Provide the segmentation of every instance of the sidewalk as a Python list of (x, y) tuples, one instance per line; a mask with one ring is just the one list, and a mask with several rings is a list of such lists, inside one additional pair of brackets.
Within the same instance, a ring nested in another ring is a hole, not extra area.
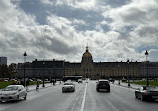
[[(30, 87), (29, 85), (27, 89), (26, 87), (27, 91), (28, 92), (35, 90), (36, 90), (36, 85), (30, 85)], [(44, 88), (43, 86), (42, 88), (42, 84), (39, 85), (39, 89), (45, 88), (53, 86), (54, 85), (50, 83), (46, 83)]]
[[(129, 83), (124, 83), (120, 81), (120, 85), (121, 86), (129, 88), (136, 89), (140, 88), (142, 86), (144, 85), (132, 84), (131, 82), (129, 87), (128, 84)], [(118, 83), (119, 81), (115, 81), (115, 83), (113, 84), (119, 85)]]

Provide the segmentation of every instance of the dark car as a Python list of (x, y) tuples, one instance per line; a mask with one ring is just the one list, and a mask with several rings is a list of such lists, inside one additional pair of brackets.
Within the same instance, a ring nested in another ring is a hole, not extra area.
[(135, 91), (135, 97), (138, 98), (143, 101), (144, 100), (148, 100), (146, 99), (150, 100), (148, 99), (152, 100), (151, 99), (153, 100), (158, 99), (158, 88), (153, 86), (143, 86), (141, 87)]
[(97, 91), (101, 91), (102, 89), (102, 91), (105, 90), (108, 92), (110, 92), (110, 88), (109, 81), (107, 80), (100, 80), (97, 82), (96, 89)]

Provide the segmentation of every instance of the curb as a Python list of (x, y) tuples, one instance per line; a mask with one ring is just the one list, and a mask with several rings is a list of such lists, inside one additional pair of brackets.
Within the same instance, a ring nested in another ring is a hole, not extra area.
[(136, 89), (138, 89), (131, 86), (125, 86), (120, 84), (120, 85), (115, 83), (116, 85), (128, 88)]

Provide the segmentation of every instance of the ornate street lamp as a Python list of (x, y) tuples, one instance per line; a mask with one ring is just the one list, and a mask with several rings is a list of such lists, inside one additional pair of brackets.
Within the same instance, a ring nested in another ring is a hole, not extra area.
[(130, 88), (130, 79), (129, 76), (130, 78), (129, 73), (129, 60), (127, 60), (128, 68), (128, 85)]
[(45, 87), (44, 82), (44, 68), (45, 62), (43, 60), (43, 83), (42, 87)]
[(148, 67), (147, 60), (148, 54), (149, 54), (147, 50), (146, 50), (145, 54), (146, 58), (146, 65), (147, 71), (146, 69), (147, 73), (147, 86), (149, 86), (149, 82), (148, 73)]
[(23, 84), (25, 88), (26, 83), (25, 85), (25, 68), (26, 56), (27, 56), (26, 51), (25, 51), (23, 55), (24, 57), (24, 84)]

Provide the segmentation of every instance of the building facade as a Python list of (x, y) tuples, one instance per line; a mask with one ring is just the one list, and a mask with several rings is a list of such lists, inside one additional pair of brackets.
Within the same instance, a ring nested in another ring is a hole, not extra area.
[(93, 62), (93, 59), (91, 54), (88, 49), (88, 47), (86, 47), (86, 51), (84, 53), (82, 57), (81, 63), (65, 63), (65, 74), (66, 76), (70, 76), (79, 75), (85, 78), (87, 77), (89, 78), (96, 79), (103, 78), (107, 78), (116, 77), (114, 78), (121, 77), (140, 76), (140, 62), (128, 62), (130, 63), (124, 62)]
[(62, 77), (64, 73), (64, 61), (54, 60), (37, 60), (37, 59), (31, 63), (27, 63), (27, 61), (24, 65), (24, 63), (19, 63), (18, 66), (18, 76), (19, 78), (23, 78), (24, 77), (24, 73), (25, 73), (25, 77), (28, 78), (43, 78), (43, 77), (48, 79), (53, 78), (62, 78)]
[[(58, 61), (60, 60), (36, 60), (31, 63), (25, 63), (25, 73), (26, 77), (29, 77), (40, 78), (44, 76), (46, 78), (61, 78), (64, 76), (81, 76), (84, 78), (98, 79), (103, 78), (120, 78), (124, 77), (127, 78), (142, 77), (146, 77), (147, 75), (150, 77), (157, 77), (158, 75), (158, 62), (129, 62), (131, 61), (125, 62), (94, 62), (91, 54), (88, 49), (88, 47), (86, 47), (86, 51), (83, 54), (81, 62), (70, 62), (62, 60)], [(19, 77), (23, 77), (24, 73), (24, 65), (23, 63), (19, 63), (18, 66), (18, 73)]]

